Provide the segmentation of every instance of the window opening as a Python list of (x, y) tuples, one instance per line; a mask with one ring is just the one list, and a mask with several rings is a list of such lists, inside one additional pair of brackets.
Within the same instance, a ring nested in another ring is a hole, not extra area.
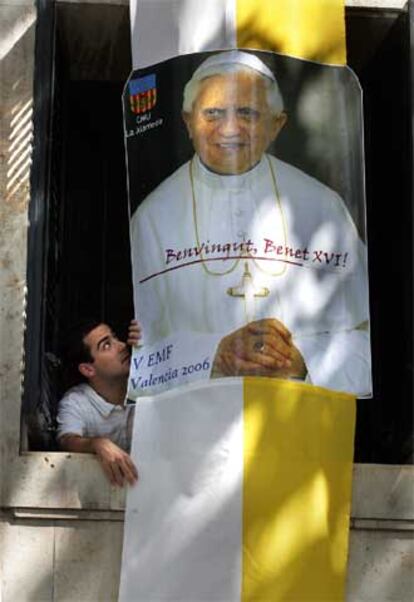
[[(131, 69), (128, 6), (59, 3), (52, 11), (53, 3), (39, 0), (36, 66), (36, 140), (32, 182), (31, 217), (28, 256), (28, 297), (25, 384), (23, 414), (29, 437), (29, 449), (54, 449), (53, 433), (57, 402), (63, 392), (57, 355), (59, 338), (68, 324), (85, 315), (93, 315), (116, 326), (125, 326), (133, 313), (130, 268), (126, 186), (121, 105), (121, 92)], [(360, 462), (404, 463), (413, 461), (412, 285), (413, 281), (411, 182), (412, 175), (409, 12), (347, 9), (347, 34), (349, 63), (359, 76), (364, 92), (365, 134), (374, 385), (374, 400), (358, 401), (356, 459)]]

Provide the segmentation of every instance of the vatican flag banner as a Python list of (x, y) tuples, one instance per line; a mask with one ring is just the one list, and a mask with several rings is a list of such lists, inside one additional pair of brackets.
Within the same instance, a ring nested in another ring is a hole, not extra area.
[(343, 600), (348, 543), (355, 401), (347, 394), (340, 394), (299, 383), (273, 379), (245, 378), (190, 385), (138, 401), (132, 453), (140, 473), (138, 485), (128, 491), (120, 596), (120, 602), (231, 602), (259, 600), (265, 602)]
[(346, 67), (344, 0), (131, 0), (133, 70), (126, 84), (123, 97), (135, 311), (144, 335), (132, 354), (127, 401), (136, 404), (131, 455), (138, 468), (139, 482), (128, 491), (119, 600), (125, 602), (331, 601), (344, 599), (350, 509), (356, 396), (371, 396), (371, 377), (361, 89), (352, 71)]

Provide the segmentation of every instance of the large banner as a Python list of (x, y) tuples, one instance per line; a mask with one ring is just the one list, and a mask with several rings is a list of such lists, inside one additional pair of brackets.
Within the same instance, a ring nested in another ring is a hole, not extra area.
[(353, 451), (354, 402), (346, 395), (292, 382), (249, 378), (198, 384), (141, 399), (138, 403), (132, 454), (138, 465), (141, 479), (128, 495), (119, 602), (236, 602), (259, 601), (330, 602), (344, 600)]
[(131, 399), (201, 379), (254, 375), (298, 380), (365, 397), (371, 394), (369, 319), (362, 136), (361, 92), (355, 76), (347, 67), (327, 65), (264, 51), (230, 50), (179, 56), (133, 72), (125, 88), (124, 106), (131, 221), (131, 243), (136, 313), (143, 326), (143, 346), (134, 353), (128, 395)]
[(345, 65), (344, 0), (131, 0), (133, 71), (125, 87), (124, 108), (131, 224), (131, 245), (136, 315), (143, 327), (143, 341), (132, 357), (128, 397), (137, 402), (131, 455), (139, 470), (139, 483), (128, 492), (120, 591), (121, 602), (218, 602), (344, 599), (351, 492), (356, 395), (370, 396), (371, 386), (361, 95), (358, 82)]

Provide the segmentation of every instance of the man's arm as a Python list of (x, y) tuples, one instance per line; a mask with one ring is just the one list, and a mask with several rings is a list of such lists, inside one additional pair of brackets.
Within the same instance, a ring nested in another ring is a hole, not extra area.
[(64, 434), (59, 439), (59, 445), (62, 450), (78, 453), (92, 453), (96, 455), (104, 471), (112, 485), (124, 486), (127, 481), (131, 486), (137, 481), (138, 477), (137, 469), (128, 453), (124, 451), (109, 439), (104, 437), (85, 437), (74, 434)]

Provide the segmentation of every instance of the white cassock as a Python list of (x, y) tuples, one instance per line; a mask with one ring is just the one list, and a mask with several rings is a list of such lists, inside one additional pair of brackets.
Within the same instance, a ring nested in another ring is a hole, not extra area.
[[(371, 394), (370, 348), (368, 328), (360, 325), (369, 321), (366, 249), (342, 200), (334, 191), (298, 169), (266, 154), (257, 166), (242, 175), (218, 175), (205, 168), (197, 157), (182, 166), (154, 190), (137, 209), (131, 220), (131, 233), (135, 302), (136, 312), (143, 326), (144, 344), (151, 345), (173, 334), (182, 333), (188, 341), (189, 332), (194, 338), (194, 349), (202, 347), (212, 362), (217, 345), (222, 337), (243, 326), (252, 319), (277, 318), (290, 330), (308, 368), (307, 382), (364, 396)], [(249, 290), (264, 296), (233, 297), (228, 291), (242, 285), (246, 269), (251, 274)]]

